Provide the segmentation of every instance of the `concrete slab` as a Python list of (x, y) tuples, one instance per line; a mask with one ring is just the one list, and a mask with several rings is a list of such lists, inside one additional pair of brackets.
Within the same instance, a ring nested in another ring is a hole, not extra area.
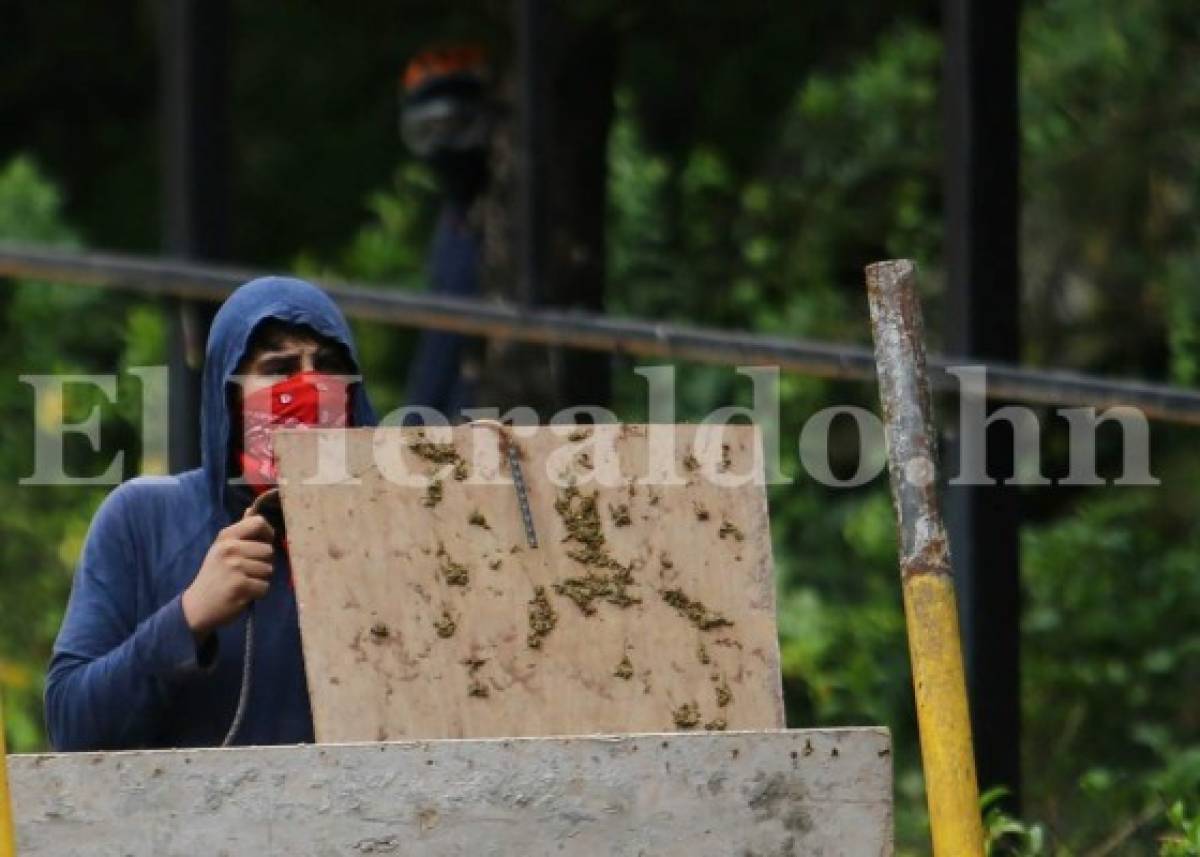
[(883, 728), (432, 741), (253, 748), (12, 756), (10, 770), (21, 857), (167, 855), (354, 855), (375, 854), (494, 855), (640, 855), (660, 857), (819, 855), (826, 857), (872, 857), (892, 854), (892, 775), (889, 734)]

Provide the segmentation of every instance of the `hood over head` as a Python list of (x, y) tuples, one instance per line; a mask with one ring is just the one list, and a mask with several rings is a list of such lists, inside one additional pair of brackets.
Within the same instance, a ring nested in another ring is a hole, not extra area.
[[(227, 387), (246, 351), (253, 333), (260, 324), (271, 319), (308, 326), (318, 333), (345, 345), (359, 372), (361, 364), (346, 320), (331, 298), (324, 292), (306, 281), (291, 277), (272, 276), (255, 279), (242, 285), (227, 298), (214, 317), (207, 342), (202, 384), (201, 429), (201, 459), (210, 495), (216, 508), (223, 509), (233, 420), (229, 412)], [(354, 426), (374, 426), (378, 421), (361, 382), (351, 386), (350, 415)]]

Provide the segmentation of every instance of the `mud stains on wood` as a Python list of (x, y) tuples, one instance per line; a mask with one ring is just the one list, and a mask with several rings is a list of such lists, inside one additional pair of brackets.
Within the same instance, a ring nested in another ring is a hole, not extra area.
[(705, 631), (723, 627), (732, 626), (732, 622), (720, 613), (709, 609), (701, 602), (691, 598), (679, 588), (661, 590), (660, 595), (665, 602), (686, 618), (699, 629)]

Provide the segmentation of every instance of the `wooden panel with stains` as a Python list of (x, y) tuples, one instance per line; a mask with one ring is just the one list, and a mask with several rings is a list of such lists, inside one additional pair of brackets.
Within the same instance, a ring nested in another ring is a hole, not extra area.
[(414, 738), (465, 738), (667, 731), (679, 729), (770, 729), (783, 727), (772, 558), (760, 436), (754, 426), (614, 425), (509, 429), (524, 472), (539, 547), (529, 546), (497, 426), (467, 425), (450, 428), (283, 432), (277, 439), (283, 498), (317, 741), (328, 742)]

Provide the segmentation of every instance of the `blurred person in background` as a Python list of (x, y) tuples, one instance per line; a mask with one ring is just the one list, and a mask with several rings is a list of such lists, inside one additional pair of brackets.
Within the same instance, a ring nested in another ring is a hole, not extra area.
[[(492, 123), (487, 58), (482, 48), (469, 44), (428, 49), (411, 58), (402, 77), (400, 125), (404, 143), (434, 171), (444, 196), (429, 255), (429, 274), (432, 294), (459, 297), (477, 297), (480, 291), (481, 230), (471, 217), (472, 205), (488, 184), (488, 145)], [(480, 358), (478, 341), (454, 332), (423, 330), (408, 377), (408, 406), (436, 409), (453, 422), (462, 418), (461, 410), (474, 406)]]

